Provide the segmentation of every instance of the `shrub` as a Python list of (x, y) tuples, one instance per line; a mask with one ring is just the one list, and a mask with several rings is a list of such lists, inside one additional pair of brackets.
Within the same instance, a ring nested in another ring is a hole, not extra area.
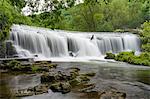
[(115, 58), (115, 54), (110, 53), (106, 53), (106, 55), (105, 59), (114, 59)]
[(150, 43), (148, 44), (143, 44), (142, 46), (142, 50), (145, 52), (150, 52)]
[(115, 60), (117, 61), (121, 61), (126, 62), (131, 64), (140, 65), (150, 66), (150, 54), (148, 52), (144, 52), (139, 55), (141, 56), (136, 56), (135, 57), (134, 52), (123, 52), (119, 53), (119, 54), (115, 56)]
[(21, 64), (19, 61), (13, 60), (11, 62), (10, 60), (8, 67), (13, 70), (14, 69), (16, 68), (20, 68)]

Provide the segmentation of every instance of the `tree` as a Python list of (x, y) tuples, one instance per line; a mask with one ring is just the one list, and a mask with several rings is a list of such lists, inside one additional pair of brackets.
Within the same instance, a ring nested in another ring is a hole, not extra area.
[(148, 21), (149, 19), (150, 21), (150, 1), (145, 0), (144, 4), (143, 2), (142, 11), (142, 15), (143, 19)]
[(57, 28), (58, 28), (57, 23), (59, 23), (62, 19), (62, 18), (61, 14), (63, 9), (65, 9), (65, 10), (72, 7), (73, 5), (74, 7), (75, 1), (76, 0), (44, 0), (43, 4), (40, 4), (42, 3), (38, 0), (29, 0), (31, 1), (27, 2), (27, 4), (32, 12), (32, 16), (31, 14), (32, 17), (36, 15), (33, 14), (38, 13), (42, 13), (39, 16), (40, 19), (41, 17), (41, 21), (44, 22), (44, 27), (48, 27), (52, 29)]
[(8, 0), (10, 1), (12, 6), (16, 7), (16, 8), (20, 13), (21, 11), (21, 10), (26, 4), (25, 0)]

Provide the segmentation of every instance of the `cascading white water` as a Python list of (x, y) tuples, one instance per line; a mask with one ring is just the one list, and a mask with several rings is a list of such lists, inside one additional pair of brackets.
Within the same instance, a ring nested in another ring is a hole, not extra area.
[[(23, 53), (22, 57), (28, 57), (30, 52), (30, 54), (36, 54), (41, 55), (47, 58), (54, 57), (68, 57), (70, 52), (75, 54), (76, 57), (82, 57), (101, 56), (108, 52), (119, 53), (117, 52), (132, 50), (136, 51), (140, 51), (140, 41), (138, 37), (137, 36), (130, 33), (121, 33), (123, 34), (117, 33), (110, 33), (96, 32), (98, 33), (91, 32), (85, 33), (87, 32), (77, 32), (59, 31), (55, 31), (47, 29), (20, 25), (14, 25), (13, 24), (11, 33), (10, 38), (14, 43), (18, 52), (19, 53)], [(94, 36), (93, 37), (93, 38), (90, 37)], [(24, 53), (28, 52), (27, 53), (27, 54)]]

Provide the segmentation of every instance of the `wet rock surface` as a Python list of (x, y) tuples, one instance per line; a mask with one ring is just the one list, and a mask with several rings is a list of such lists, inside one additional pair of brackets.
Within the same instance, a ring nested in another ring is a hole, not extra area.
[(61, 68), (62, 69), (58, 68), (52, 69), (48, 72), (42, 73), (40, 77), (41, 78), (40, 82), (41, 82), (40, 84), (34, 87), (25, 88), (23, 89), (13, 90), (14, 94), (16, 97), (20, 97), (36, 95), (45, 93), (49, 93), (48, 92), (49, 89), (53, 91), (54, 92), (58, 92), (64, 94), (66, 94), (70, 92), (80, 93), (81, 96), (79, 97), (87, 97), (88, 95), (88, 99), (92, 98), (90, 99), (124, 99), (126, 98), (126, 94), (122, 92), (120, 92), (116, 90), (102, 90), (104, 91), (95, 90), (96, 84), (91, 82), (90, 81), (93, 76), (94, 78), (96, 74), (94, 72), (84, 73), (80, 73), (80, 69), (76, 67), (71, 67), (73, 68), (65, 68), (67, 69)]
[(5, 57), (10, 58), (16, 57), (14, 56), (18, 53), (17, 52), (14, 46), (13, 47), (13, 42), (10, 40), (8, 40), (4, 42), (0, 42), (0, 58), (7, 58)]
[[(19, 97), (29, 96), (41, 94), (46, 93), (48, 93), (49, 88), (50, 89), (54, 92), (58, 92), (64, 94), (68, 93), (72, 91), (82, 91), (83, 93), (83, 90), (89, 89), (90, 86), (93, 86), (93, 84), (88, 84), (91, 78), (95, 76), (95, 74), (94, 72), (84, 73), (80, 73), (80, 69), (76, 67), (66, 68), (57, 68), (57, 65), (46, 62), (36, 62), (31, 65), (27, 66), (22, 65), (20, 62), (16, 61), (12, 61), (7, 64), (8, 66), (8, 68), (7, 69), (14, 72), (26, 72), (30, 74), (25, 74), (13, 77), (15, 78), (10, 81), (12, 88), (12, 93), (14, 93), (14, 96)], [(30, 86), (30, 83), (34, 83), (32, 84)], [(13, 86), (13, 85), (17, 85), (18, 86)], [(36, 73), (38, 74), (34, 74), (35, 73)], [(39, 80), (40, 78), (40, 82)], [(37, 76), (38, 75), (38, 78)], [(78, 86), (80, 87), (77, 87)]]
[[(35, 72), (33, 72), (38, 74), (28, 74), (26, 75), (30, 75), (25, 78), (23, 77), (17, 78), (15, 79), (20, 79), (18, 83), (21, 83), (21, 79), (24, 79), (23, 83), (24, 82), (28, 82), (27, 83), (22, 85), (22, 86), (26, 86), (26, 84), (32, 85), (30, 84), (39, 79), (34, 76), (40, 74), (39, 78), (40, 77), (39, 83), (34, 85), (25, 87), (26, 88), (20, 88), (13, 90), (12, 91), (16, 97), (34, 96), (35, 95), (49, 94), (47, 90), (52, 90), (53, 93), (67, 94), (66, 95), (74, 93), (76, 94), (76, 97), (68, 99), (148, 99), (149, 95), (150, 89), (149, 85), (145, 85), (141, 83), (136, 83), (133, 79), (133, 83), (129, 82), (132, 80), (127, 78), (127, 74), (124, 79), (123, 77), (124, 73), (120, 70), (116, 70), (119, 72), (116, 72), (113, 67), (113, 69), (111, 69), (107, 67), (102, 68), (104, 67), (99, 68), (99, 69), (95, 66), (92, 67), (92, 65), (88, 66), (86, 64), (81, 66), (77, 64), (71, 63), (72, 64), (66, 63), (69, 65), (63, 64), (61, 63), (56, 66), (54, 65), (51, 67), (50, 65), (52, 64), (43, 62), (41, 63), (35, 63), (35, 68), (34, 66)], [(38, 67), (43, 66), (43, 68), (47, 68), (49, 70), (47, 71), (43, 70), (37, 72), (37, 68), (35, 69), (36, 65)], [(34, 80), (35, 81), (30, 80), (29, 79), (30, 83), (25, 79), (31, 77), (32, 79), (33, 76)], [(120, 80), (119, 76), (122, 78)], [(120, 73), (121, 73), (121, 77), (119, 74)], [(126, 70), (125, 73), (127, 73)], [(43, 98), (46, 99), (48, 98)], [(67, 98), (62, 98), (65, 99)]]

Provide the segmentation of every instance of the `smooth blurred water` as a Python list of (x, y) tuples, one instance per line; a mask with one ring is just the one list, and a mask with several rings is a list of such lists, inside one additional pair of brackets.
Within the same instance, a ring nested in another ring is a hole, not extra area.
[(82, 57), (97, 57), (104, 56), (106, 52), (119, 53), (117, 52), (128, 51), (132, 51), (130, 50), (136, 51), (140, 51), (140, 40), (136, 35), (129, 33), (124, 33), (104, 32), (95, 32), (97, 33), (91, 32), (76, 32), (64, 31), (52, 30), (41, 28), (28, 26), (20, 25), (13, 25), (11, 30), (12, 30), (10, 34), (10, 40), (12, 40), (13, 41), (19, 55), (20, 56), (25, 57), (29, 57), (34, 54), (36, 54), (40, 56), (47, 58), (56, 57), (72, 57), (68, 55), (70, 54), (74, 54), (72, 55), (77, 58)]
[[(94, 94), (92, 92), (103, 91), (106, 90), (115, 89), (119, 91), (119, 92), (123, 92), (127, 95), (126, 99), (150, 99), (150, 67), (143, 66), (139, 66), (131, 65), (125, 63), (119, 62), (108, 62), (92, 61), (90, 62), (66, 62), (68, 63), (63, 62), (61, 63), (57, 63), (58, 65), (57, 69), (60, 70), (68, 70), (68, 68), (75, 67), (80, 68), (80, 73), (95, 72), (96, 74), (96, 76), (91, 79), (90, 83), (95, 83), (95, 88), (91, 90), (91, 92), (92, 93), (85, 94), (87, 93), (76, 93), (72, 92), (67, 94), (55, 93), (54, 93), (50, 91), (46, 94), (31, 96), (22, 98), (25, 99), (98, 99), (96, 95), (92, 98), (90, 95)], [(13, 87), (11, 88), (18, 88), (18, 85), (20, 89), (21, 88), (34, 86), (38, 84), (37, 81), (39, 81), (39, 77), (31, 75), (20, 75), (20, 78), (19, 76), (15, 77), (12, 81), (15, 83), (12, 83)]]

